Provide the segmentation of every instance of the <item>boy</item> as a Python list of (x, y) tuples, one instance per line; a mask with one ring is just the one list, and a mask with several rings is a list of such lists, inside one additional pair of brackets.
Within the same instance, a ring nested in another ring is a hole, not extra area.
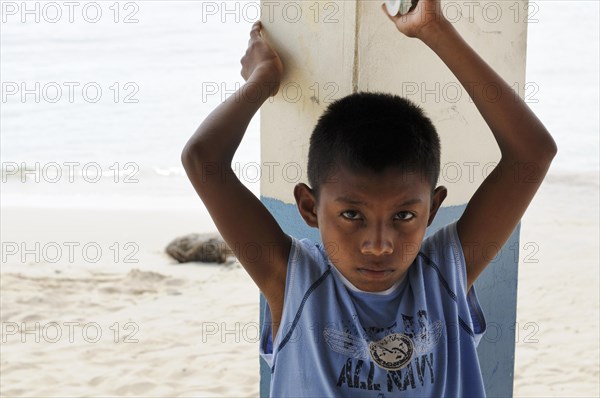
[[(240, 90), (241, 96), (231, 96), (208, 116), (182, 151), (182, 162), (193, 185), (209, 211), (223, 237), (266, 298), (265, 327), (261, 335), (260, 354), (271, 366), (271, 396), (342, 396), (347, 397), (420, 396), (485, 396), (475, 348), (485, 329), (485, 320), (472, 285), (493, 256), (477, 248), (503, 247), (539, 187), (557, 150), (553, 139), (524, 102), (514, 96), (512, 89), (474, 52), (442, 14), (439, 0), (421, 0), (404, 16), (390, 16), (382, 4), (383, 11), (403, 34), (420, 39), (440, 57), (463, 84), (478, 82), (469, 93), (494, 134), (503, 155), (500, 162), (475, 193), (460, 218), (423, 241), (424, 234), (446, 196), (446, 187), (436, 187), (440, 166), (439, 139), (433, 125), (417, 106), (400, 97), (379, 93), (356, 93), (330, 104), (311, 135), (308, 164), (309, 185), (297, 184), (293, 190), (298, 209), (306, 224), (319, 229), (322, 245), (296, 239), (284, 233), (260, 201), (234, 177), (230, 166), (234, 154), (253, 115), (267, 98), (277, 94), (284, 68), (276, 52), (262, 39), (260, 21), (253, 26), (248, 50), (242, 60), (242, 75), (247, 82)], [(492, 82), (501, 90), (499, 99), (487, 101), (480, 88)], [(242, 254), (247, 244), (262, 248), (251, 258)], [(515, 178), (515, 169), (527, 166), (527, 181)]]

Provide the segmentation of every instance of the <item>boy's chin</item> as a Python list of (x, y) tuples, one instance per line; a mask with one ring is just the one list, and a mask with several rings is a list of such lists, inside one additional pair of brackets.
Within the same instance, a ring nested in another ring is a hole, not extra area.
[(381, 271), (376, 271), (363, 269), (358, 271), (357, 280), (354, 284), (358, 289), (368, 292), (381, 292), (387, 290), (393, 286), (399, 279), (397, 271), (393, 270)]

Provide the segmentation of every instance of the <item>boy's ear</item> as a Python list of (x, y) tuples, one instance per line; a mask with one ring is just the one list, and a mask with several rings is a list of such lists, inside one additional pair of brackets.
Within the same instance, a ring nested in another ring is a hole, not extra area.
[(294, 195), (297, 205), (300, 214), (306, 223), (311, 227), (318, 228), (317, 209), (317, 204), (315, 196), (313, 190), (303, 183), (298, 183), (294, 188)]
[(447, 195), (447, 189), (443, 186), (438, 186), (434, 191), (434, 192), (430, 209), (430, 213), (427, 226), (430, 226), (433, 221), (436, 214)]

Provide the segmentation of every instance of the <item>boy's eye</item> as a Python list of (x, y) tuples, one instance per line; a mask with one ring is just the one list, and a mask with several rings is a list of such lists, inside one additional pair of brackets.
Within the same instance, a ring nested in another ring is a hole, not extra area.
[(348, 210), (341, 213), (341, 215), (345, 218), (351, 220), (356, 220), (360, 219), (359, 214), (357, 211), (352, 210)]
[(406, 211), (404, 211), (396, 214), (398, 217), (398, 219), (406, 221), (411, 220), (413, 217), (414, 219), (414, 214), (410, 212)]

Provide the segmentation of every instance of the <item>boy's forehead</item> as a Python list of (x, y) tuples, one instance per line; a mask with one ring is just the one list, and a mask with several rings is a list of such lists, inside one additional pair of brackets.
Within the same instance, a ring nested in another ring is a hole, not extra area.
[(339, 167), (321, 186), (321, 190), (331, 201), (339, 198), (353, 200), (360, 200), (363, 198), (370, 198), (389, 197), (401, 199), (404, 198), (411, 199), (415, 198), (428, 199), (431, 191), (431, 187), (429, 181), (424, 178), (421, 173), (390, 168), (382, 172), (362, 171), (357, 172), (345, 167)]
[(343, 189), (354, 189), (358, 190), (371, 189), (375, 186), (389, 187), (398, 189), (409, 192), (417, 192), (422, 190), (431, 188), (429, 181), (424, 174), (416, 171), (397, 167), (391, 167), (379, 172), (364, 170), (357, 171), (343, 166), (335, 167), (322, 185), (336, 190)]

